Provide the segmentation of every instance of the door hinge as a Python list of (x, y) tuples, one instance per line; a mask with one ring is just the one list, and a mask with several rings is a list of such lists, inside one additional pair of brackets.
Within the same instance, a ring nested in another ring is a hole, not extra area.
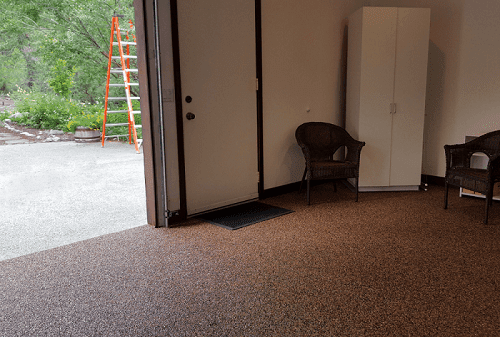
[(173, 211), (167, 210), (166, 213), (166, 218), (168, 218), (168, 219), (179, 215), (179, 211)]
[(256, 78), (256, 91), (260, 90), (259, 89), (259, 80), (260, 79)]

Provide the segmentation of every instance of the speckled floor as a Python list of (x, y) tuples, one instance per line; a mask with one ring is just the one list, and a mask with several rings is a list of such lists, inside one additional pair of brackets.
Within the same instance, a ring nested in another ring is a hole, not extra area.
[(496, 202), (492, 209), (490, 226), (482, 226), (483, 200), (458, 198), (458, 190), (451, 190), (449, 210), (442, 210), (443, 187), (430, 186), (429, 192), (362, 193), (357, 204), (354, 195), (341, 186), (335, 195), (330, 184), (314, 186), (311, 206), (307, 206), (303, 195), (293, 193), (264, 200), (264, 202), (294, 210), (294, 213), (233, 231), (196, 220), (190, 220), (182, 228), (160, 229), (144, 226), (5, 261), (0, 262), (0, 336), (499, 336), (500, 327), (500, 206)]

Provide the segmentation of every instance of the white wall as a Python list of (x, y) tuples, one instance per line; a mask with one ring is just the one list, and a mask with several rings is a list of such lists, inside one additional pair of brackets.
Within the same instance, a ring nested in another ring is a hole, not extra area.
[(304, 168), (304, 158), (296, 142), (294, 134), (297, 127), (301, 124), (309, 121), (340, 122), (340, 109), (339, 104), (341, 55), (343, 34), (347, 16), (360, 6), (360, 1), (316, 0), (266, 0), (262, 2), (263, 68), (264, 168), (264, 188), (267, 189), (300, 181)]

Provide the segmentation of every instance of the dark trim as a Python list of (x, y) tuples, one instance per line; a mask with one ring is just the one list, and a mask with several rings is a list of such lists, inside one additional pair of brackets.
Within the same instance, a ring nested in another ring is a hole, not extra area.
[(172, 216), (168, 219), (168, 226), (169, 228), (176, 227), (180, 226), (186, 219), (186, 217), (181, 215), (180, 212), (179, 213)]
[(445, 184), (445, 180), (444, 177), (440, 177), (431, 175), (428, 175), (422, 174), (421, 177), (423, 183), (427, 183), (428, 185), (432, 185), (443, 186), (443, 188)]
[[(180, 50), (179, 41), (178, 18), (177, 0), (170, 0), (171, 20), (172, 42), (173, 65), (175, 92), (176, 118), (177, 141), (178, 147), (178, 159), (179, 181), (179, 187), (180, 207), (178, 221), (186, 220), (187, 216), (186, 182), (185, 163), (184, 131), (183, 124), (182, 93), (180, 63)], [(173, 217), (170, 221), (177, 222)]]
[(261, 196), (260, 194), (260, 199), (263, 199), (278, 196), (289, 193), (293, 192), (297, 192), (298, 193), (300, 185), (300, 182), (294, 182), (296, 183), (291, 183), (289, 184), (276, 187), (264, 190), (262, 194)]
[[(157, 86), (155, 44), (155, 30), (154, 9), (149, 1), (139, 0), (134, 0), (136, 33), (138, 42), (137, 49), (141, 102), (143, 133), (143, 146), (146, 192), (147, 219), (148, 223), (157, 227), (162, 227), (166, 226), (165, 211), (166, 207), (164, 170), (163, 151), (161, 136), (163, 129), (160, 122), (160, 112), (158, 96)], [(153, 45), (149, 42), (153, 40)]]
[(262, 66), (262, 23), (261, 0), (255, 0), (255, 26), (256, 58), (256, 76), (258, 80), (257, 101), (257, 139), (258, 161), (259, 182), (258, 187), (259, 198), (261, 198), (264, 193), (264, 148), (263, 125), (263, 89)]

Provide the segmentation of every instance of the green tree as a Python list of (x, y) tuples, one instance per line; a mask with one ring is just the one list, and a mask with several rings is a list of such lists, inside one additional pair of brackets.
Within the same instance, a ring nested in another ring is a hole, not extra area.
[(21, 52), (16, 47), (11, 51), (0, 53), (0, 92), (6, 93), (11, 91), (15, 89), (15, 84), (19, 85), (26, 84), (25, 82), (27, 78), (27, 71), (26, 62)]
[(49, 70), (54, 68), (59, 60), (65, 60), (69, 69), (74, 68), (76, 72), (74, 82), (73, 97), (77, 99), (92, 103), (96, 101), (102, 101), (104, 95), (108, 57), (111, 22), (113, 15), (118, 14), (125, 15), (120, 20), (121, 29), (128, 27), (127, 21), (134, 19), (133, 0), (27, 0), (0, 0), (2, 7), (0, 14), (0, 51), (10, 51), (17, 47), (23, 54), (26, 62), (28, 86), (33, 86), (43, 89), (48, 89)]
[(65, 98), (69, 98), (73, 84), (73, 80), (75, 73), (75, 67), (69, 68), (65, 60), (58, 59), (56, 65), (52, 69), (52, 76), (49, 82), (50, 87), (58, 94)]

